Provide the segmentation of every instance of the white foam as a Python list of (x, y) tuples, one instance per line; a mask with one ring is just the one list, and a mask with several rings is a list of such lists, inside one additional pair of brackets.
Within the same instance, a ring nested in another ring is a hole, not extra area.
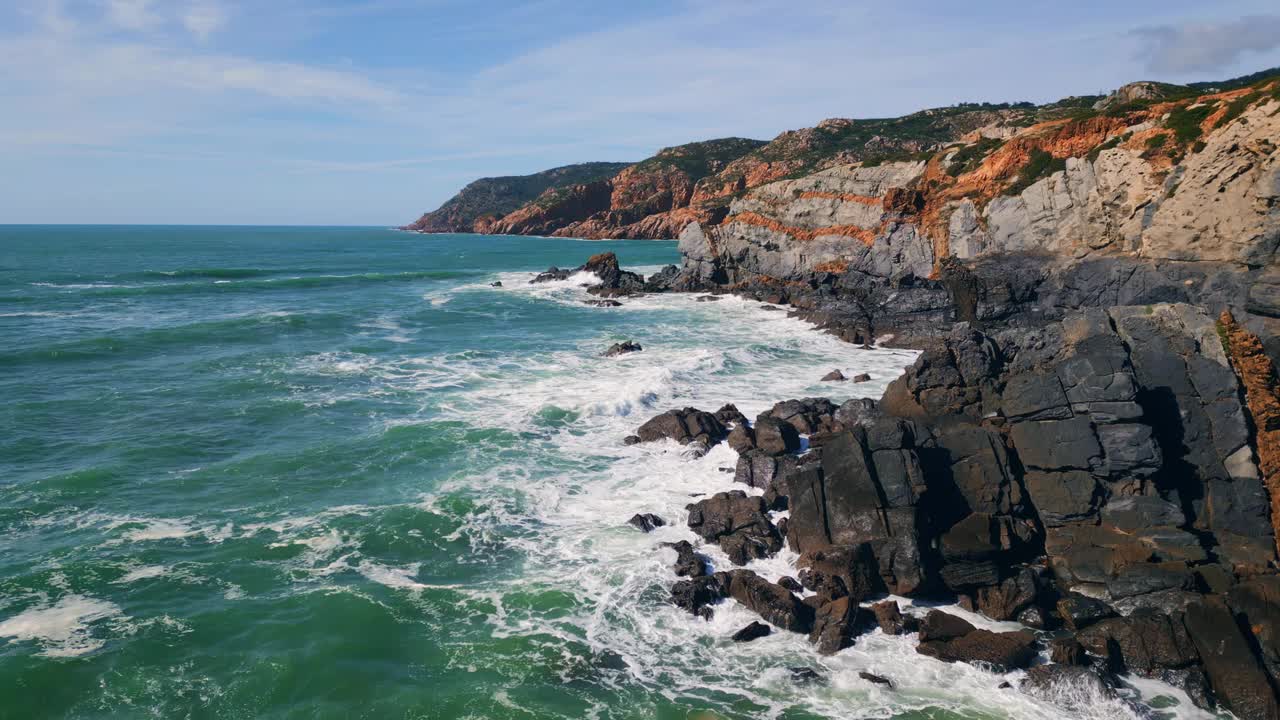
[(143, 528), (128, 531), (124, 534), (124, 539), (131, 542), (138, 542), (185, 538), (195, 533), (195, 529), (185, 521), (164, 519), (147, 520)]
[(122, 577), (114, 581), (114, 584), (127, 584), (146, 579), (163, 576), (168, 569), (165, 565), (151, 565), (149, 566), (140, 566), (132, 569)]
[(91, 636), (92, 624), (105, 620), (122, 618), (123, 614), (117, 605), (103, 600), (73, 594), (64, 597), (54, 604), (30, 608), (0, 623), (0, 637), (7, 637), (18, 642), (37, 641), (43, 648), (39, 654), (48, 657), (74, 657), (91, 652), (105, 645), (105, 640)]
[[(936, 707), (963, 715), (1027, 718), (1137, 718), (1124, 703), (1103, 698), (1071, 699), (1082, 687), (1048, 700), (997, 686), (1018, 680), (1021, 673), (998, 674), (965, 664), (947, 664), (915, 653), (915, 636), (890, 637), (875, 631), (834, 657), (819, 656), (803, 636), (780, 632), (746, 646), (730, 643), (728, 636), (757, 617), (731, 601), (718, 606), (712, 622), (702, 621), (665, 602), (674, 555), (657, 544), (677, 540), (693, 541), (718, 569), (730, 566), (719, 546), (703, 544), (686, 526), (687, 504), (719, 491), (744, 488), (731, 480), (737, 454), (723, 444), (692, 460), (673, 442), (623, 446), (621, 439), (654, 413), (687, 404), (711, 411), (730, 401), (750, 417), (780, 400), (798, 397), (878, 397), (917, 355), (906, 350), (862, 350), (752, 301), (726, 296), (717, 302), (697, 303), (689, 295), (654, 295), (628, 299), (612, 311), (637, 314), (636, 337), (644, 351), (608, 361), (597, 356), (615, 337), (586, 338), (573, 350), (521, 358), (495, 376), (457, 356), (443, 366), (424, 362), (414, 375), (395, 378), (425, 390), (442, 387), (446, 377), (467, 376), (466, 388), (440, 410), (445, 417), (526, 434), (538, 428), (553, 457), (577, 462), (559, 473), (541, 472), (524, 461), (452, 478), (422, 498), (425, 509), (448, 514), (444, 498), (455, 492), (479, 498), (479, 508), (456, 518), (462, 525), (449, 539), (465, 538), (481, 549), (496, 536), (524, 559), (521, 576), (509, 586), (476, 588), (469, 593), (497, 608), (488, 620), (496, 637), (540, 633), (622, 656), (633, 681), (670, 698), (708, 698), (708, 707), (722, 706), (727, 695), (767, 708), (758, 715), (773, 718), (796, 706), (825, 717), (885, 717)], [(511, 608), (503, 602), (507, 591), (535, 592), (567, 587), (586, 600), (572, 616), (549, 623), (523, 603)], [(587, 297), (578, 278), (528, 286), (529, 274), (502, 274), (503, 291), (575, 306)], [(776, 557), (747, 565), (769, 579), (795, 574), (795, 554), (785, 550)], [(797, 687), (789, 678), (788, 666), (814, 666), (830, 679), (826, 686)], [(668, 525), (644, 535), (625, 525), (636, 512), (656, 512)], [(822, 383), (819, 379), (833, 368), (872, 376), (867, 383)], [(999, 630), (1018, 627), (948, 607), (980, 626)], [(897, 688), (888, 691), (858, 677), (860, 670), (891, 677)], [(572, 414), (563, 424), (543, 422), (552, 407)], [(412, 575), (385, 573), (376, 577), (412, 587)], [(1184, 703), (1172, 710), (1178, 718), (1198, 716)]]

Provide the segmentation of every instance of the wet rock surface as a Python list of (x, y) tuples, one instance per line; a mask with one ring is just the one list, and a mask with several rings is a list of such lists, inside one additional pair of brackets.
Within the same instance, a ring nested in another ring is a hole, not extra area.
[[(1217, 706), (1243, 717), (1274, 717), (1280, 654), (1280, 589), (1269, 498), (1252, 446), (1254, 434), (1241, 385), (1211, 317), (1188, 305), (1086, 310), (1041, 327), (983, 333), (961, 324), (889, 386), (881, 401), (857, 400), (838, 406), (812, 398), (778, 403), (753, 422), (686, 409), (649, 421), (650, 437), (726, 437), (740, 456), (734, 477), (746, 489), (721, 493), (689, 506), (689, 527), (706, 542), (718, 544), (735, 566), (774, 555), (784, 543), (799, 555), (797, 579), (774, 583), (748, 570), (735, 569), (676, 583), (674, 602), (702, 615), (722, 599), (740, 602), (777, 628), (807, 635), (818, 653), (839, 653), (868, 631), (896, 634), (917, 631), (918, 653), (945, 662), (968, 662), (999, 670), (1027, 668), (1043, 650), (1054, 663), (1029, 675), (1026, 686), (1040, 692), (1061, 681), (1094, 684), (1110, 693), (1106, 672), (1170, 682), (1205, 707)], [(927, 599), (958, 598), (962, 606), (996, 621), (1018, 621), (1028, 630), (995, 632), (943, 611), (904, 611), (884, 593)], [(772, 512), (786, 509), (787, 519), (775, 525)], [(808, 451), (790, 438), (808, 437)]]

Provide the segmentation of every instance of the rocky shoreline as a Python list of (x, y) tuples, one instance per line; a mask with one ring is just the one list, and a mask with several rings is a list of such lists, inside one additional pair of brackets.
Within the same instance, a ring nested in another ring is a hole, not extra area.
[[(917, 633), (917, 652), (947, 662), (969, 662), (998, 670), (1027, 669), (1022, 690), (1043, 694), (1064, 681), (1110, 693), (1122, 675), (1155, 679), (1183, 690), (1199, 707), (1225, 709), (1242, 718), (1280, 718), (1280, 589), (1273, 518), (1280, 512), (1280, 381), (1263, 342), (1226, 311), (1216, 318), (1184, 296), (1138, 304), (1085, 303), (1044, 313), (1043, 295), (996, 294), (988, 281), (956, 282), (983, 271), (959, 264), (941, 279), (902, 284), (897, 293), (941, 294), (935, 313), (899, 313), (898, 338), (925, 350), (878, 400), (789, 399), (750, 420), (735, 408), (669, 410), (642, 424), (627, 442), (677, 442), (695, 456), (723, 441), (739, 454), (734, 479), (744, 486), (689, 504), (687, 525), (703, 542), (720, 546), (733, 566), (713, 567), (691, 542), (677, 542), (672, 603), (707, 618), (720, 602), (737, 602), (762, 617), (733, 636), (744, 643), (778, 630), (805, 634), (821, 654), (852, 647), (865, 632)], [(672, 266), (647, 279), (623, 270), (609, 252), (572, 271), (550, 269), (534, 282), (589, 272), (602, 281), (588, 290), (602, 299), (676, 290), (741, 294), (781, 305), (853, 342), (871, 342), (882, 323), (865, 324), (866, 288), (756, 282), (717, 286)], [(997, 621), (1016, 621), (1023, 629), (996, 633), (939, 610), (903, 612), (895, 598), (954, 603)], [(773, 582), (741, 566), (787, 547), (799, 555), (796, 575)], [(669, 521), (637, 508), (631, 524), (646, 532)], [(1178, 287), (1162, 267), (1143, 266), (1158, 282), (1143, 287)], [(987, 267), (1031, 267), (1029, 259), (1013, 257)], [(1213, 292), (1231, 292), (1230, 283), (1218, 282)], [(905, 308), (902, 298), (880, 306)], [(891, 687), (892, 678), (865, 678)], [(1006, 288), (1020, 280), (1005, 273)]]

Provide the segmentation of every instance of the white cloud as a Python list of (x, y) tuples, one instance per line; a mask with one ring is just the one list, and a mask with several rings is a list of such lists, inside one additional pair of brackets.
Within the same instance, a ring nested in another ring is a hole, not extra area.
[(162, 21), (161, 17), (152, 9), (153, 0), (105, 0), (106, 15), (110, 22), (120, 28), (132, 31), (144, 31), (157, 27)]
[(199, 1), (187, 7), (181, 18), (182, 25), (191, 33), (203, 41), (207, 40), (209, 36), (223, 29), (228, 21), (228, 14), (224, 7), (213, 2), (205, 1)]
[(1255, 15), (1224, 22), (1193, 22), (1180, 25), (1163, 25), (1140, 28), (1134, 32), (1144, 43), (1139, 55), (1149, 71), (1159, 73), (1182, 73), (1219, 70), (1231, 65), (1248, 53), (1268, 51), (1280, 47), (1280, 15)]

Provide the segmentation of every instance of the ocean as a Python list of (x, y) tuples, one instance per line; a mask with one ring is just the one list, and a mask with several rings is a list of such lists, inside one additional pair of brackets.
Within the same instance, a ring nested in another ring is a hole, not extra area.
[[(659, 543), (687, 539), (685, 504), (731, 488), (736, 454), (723, 444), (694, 460), (673, 444), (623, 445), (623, 438), (655, 413), (690, 404), (710, 411), (732, 401), (749, 416), (793, 396), (874, 397), (916, 357), (910, 350), (860, 350), (758, 303), (731, 297), (700, 303), (691, 295), (650, 295), (611, 309), (586, 305), (585, 276), (534, 286), (527, 280), (548, 266), (575, 267), (597, 252), (616, 251), (624, 267), (648, 274), (679, 260), (674, 243), (409, 234), (379, 228), (7, 227), (0, 234), (0, 718), (780, 718), (1137, 718), (1114, 700), (1072, 696), (1073, 711), (998, 685), (1016, 678), (918, 656), (910, 639), (873, 632), (834, 657), (819, 657), (803, 637), (782, 632), (739, 646), (728, 637), (755, 617), (730, 601), (706, 622), (666, 603), (674, 554)], [(1163, 717), (1199, 717), (1176, 692), (1150, 682), (1139, 689)], [(750, 566), (772, 579), (795, 572), (787, 551)], [(625, 523), (634, 512), (658, 513), (669, 525), (645, 535)], [(871, 375), (867, 384), (818, 382), (831, 369)], [(639, 341), (644, 351), (607, 359), (600, 352), (621, 339)], [(813, 668), (823, 680), (797, 685), (795, 667)], [(860, 679), (860, 670), (890, 677), (893, 690)], [(728, 563), (715, 546), (703, 549), (719, 567)]]

